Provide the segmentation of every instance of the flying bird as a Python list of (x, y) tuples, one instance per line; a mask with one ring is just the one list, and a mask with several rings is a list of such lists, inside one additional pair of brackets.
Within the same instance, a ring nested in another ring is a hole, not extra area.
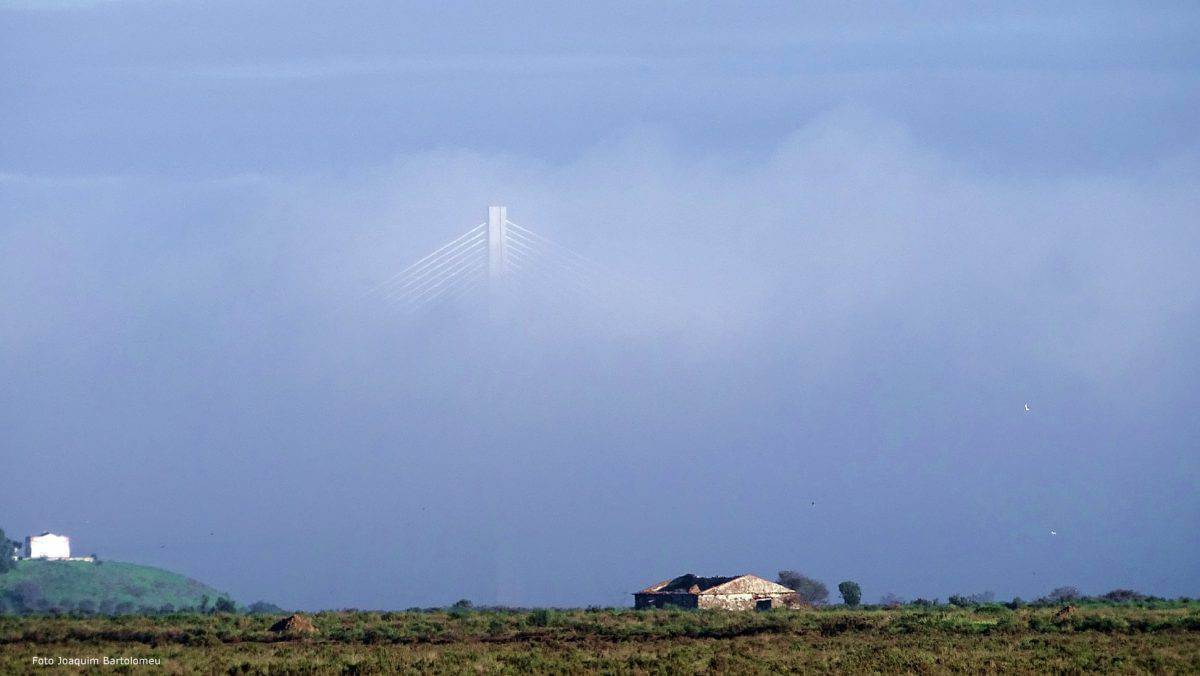
[(1056, 536), (1057, 534), (1057, 532), (1053, 530), (1050, 530), (1049, 533), (1052, 536)]
[(1024, 409), (1027, 413), (1028, 412), (1031, 410), (1027, 402), (1026, 404), (1025, 402)]

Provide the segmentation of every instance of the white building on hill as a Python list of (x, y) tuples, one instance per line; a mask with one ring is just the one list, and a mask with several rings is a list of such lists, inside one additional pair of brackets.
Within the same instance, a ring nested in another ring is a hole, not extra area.
[(62, 535), (57, 535), (46, 531), (40, 535), (28, 536), (24, 540), (23, 558), (30, 559), (70, 559), (70, 546), (69, 537)]

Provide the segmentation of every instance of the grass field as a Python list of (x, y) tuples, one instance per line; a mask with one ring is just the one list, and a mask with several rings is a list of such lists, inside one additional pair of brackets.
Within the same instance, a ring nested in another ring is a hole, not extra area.
[[(551, 611), (322, 612), (311, 616), (319, 633), (305, 637), (273, 634), (269, 628), (280, 616), (234, 614), (96, 617), (0, 617), (0, 669), (7, 673), (30, 672), (33, 658), (158, 657), (166, 673), (386, 673), (395, 671), (541, 673), (600, 671), (620, 673), (692, 673), (716, 669), (744, 673), (809, 672), (1111, 672), (1200, 673), (1200, 604), (1161, 608), (1107, 606), (1081, 607), (1068, 617), (1056, 619), (1057, 608), (950, 608), (875, 610), (779, 610), (762, 613), (618, 609)], [(112, 671), (112, 667), (96, 666), (94, 672)]]

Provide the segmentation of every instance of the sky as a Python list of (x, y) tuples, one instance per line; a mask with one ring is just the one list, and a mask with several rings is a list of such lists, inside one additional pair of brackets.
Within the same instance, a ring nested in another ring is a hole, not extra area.
[[(263, 599), (291, 608), (402, 608), (453, 603), (573, 606), (631, 604), (630, 592), (675, 575), (803, 572), (827, 583), (858, 580), (868, 601), (985, 592), (1034, 599), (1063, 584), (1098, 594), (1120, 586), (1163, 596), (1200, 596), (1200, 387), (1200, 41), (1200, 10), (1193, 3), (922, 5), (619, 3), (362, 3), (0, 0), (0, 455), (8, 480), (0, 501), (0, 525), (12, 537), (49, 530), (70, 535), (76, 552), (178, 570), (248, 602)], [(488, 204), (506, 204), (510, 219), (582, 254), (608, 271), (602, 289), (563, 301), (533, 292), (500, 304), (486, 294), (405, 314), (368, 290), (486, 218)]]

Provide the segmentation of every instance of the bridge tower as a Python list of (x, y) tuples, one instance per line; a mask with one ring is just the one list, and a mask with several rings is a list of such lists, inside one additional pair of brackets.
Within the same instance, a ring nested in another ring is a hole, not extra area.
[(535, 294), (544, 298), (576, 302), (581, 294), (591, 301), (598, 300), (598, 288), (613, 288), (611, 272), (582, 255), (508, 219), (506, 206), (489, 204), (487, 218), (367, 291), (364, 296), (375, 295), (409, 315), (434, 302), (452, 302), (478, 291), (487, 293), (492, 313), (497, 316), (504, 315), (503, 307), (517, 295)]
[(497, 282), (505, 275), (507, 268), (506, 224), (507, 220), (505, 206), (489, 206), (488, 213), (487, 238), (488, 271), (489, 277), (493, 284)]

